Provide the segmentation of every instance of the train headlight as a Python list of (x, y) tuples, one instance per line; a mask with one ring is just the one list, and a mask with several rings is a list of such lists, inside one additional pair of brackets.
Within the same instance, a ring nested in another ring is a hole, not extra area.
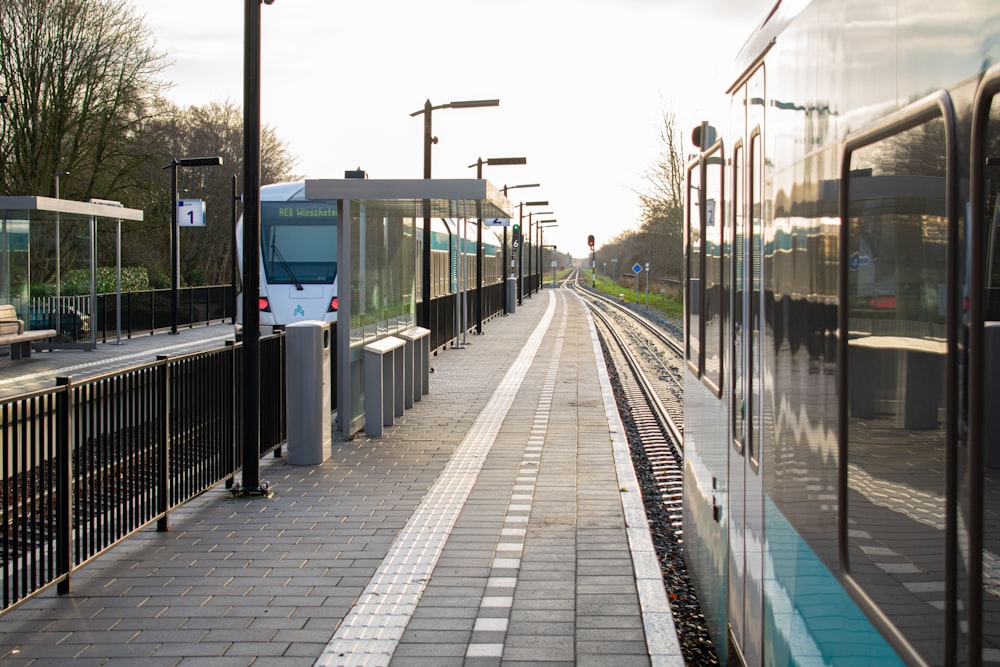
[(271, 311), (268, 298), (263, 296), (258, 298), (258, 310), (262, 312), (269, 312)]
[(338, 297), (334, 296), (331, 300), (327, 312), (338, 312)]

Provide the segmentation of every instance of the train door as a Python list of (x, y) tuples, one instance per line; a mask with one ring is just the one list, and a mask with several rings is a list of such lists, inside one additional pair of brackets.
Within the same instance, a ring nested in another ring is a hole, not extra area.
[(747, 115), (738, 118), (749, 130), (746, 144), (739, 142), (733, 151), (732, 170), (732, 245), (733, 294), (730, 392), (733, 441), (729, 461), (730, 504), (729, 541), (728, 610), (730, 641), (746, 665), (763, 664), (763, 558), (764, 536), (760, 446), (761, 364), (761, 273), (763, 218), (762, 176), (763, 154), (762, 135), (764, 87), (763, 69), (759, 69), (733, 99), (734, 108)]
[(959, 637), (958, 645), (970, 647), (969, 664), (1000, 664), (1000, 512), (1000, 416), (996, 397), (1000, 391), (1000, 67), (993, 67), (984, 80), (975, 111), (972, 169), (972, 219), (970, 247), (983, 250), (970, 257), (972, 289), (982, 289), (981, 299), (970, 301), (970, 354), (969, 465), (970, 475), (959, 491), (960, 515), (963, 524), (973, 526), (969, 538), (970, 565), (968, 595), (959, 599), (969, 607), (969, 637)]

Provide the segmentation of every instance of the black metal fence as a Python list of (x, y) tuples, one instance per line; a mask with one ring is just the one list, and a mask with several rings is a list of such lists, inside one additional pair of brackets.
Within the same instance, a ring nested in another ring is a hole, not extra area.
[[(118, 309), (118, 295), (114, 293), (97, 294), (97, 341), (105, 342), (118, 336), (118, 316), (120, 311), (121, 321), (121, 336), (126, 338), (172, 327), (172, 305), (170, 288), (127, 292), (121, 293), (121, 310)], [(186, 327), (234, 318), (234, 293), (231, 285), (218, 285), (181, 288), (178, 293), (178, 327)]]
[[(72, 572), (127, 536), (155, 522), (165, 531), (170, 510), (235, 474), (242, 466), (242, 430), (243, 346), (237, 342), (220, 349), (172, 357), (76, 382), (69, 378), (59, 378), (55, 387), (0, 400), (0, 560), (1, 611), (52, 585), (68, 593)], [(280, 333), (260, 340), (260, 455), (279, 451), (286, 438), (285, 336)], [(169, 327), (169, 289), (122, 295), (123, 335)], [(227, 288), (209, 287), (182, 291), (183, 325), (229, 317)], [(432, 348), (440, 347), (456, 336), (454, 294), (433, 300), (431, 310)], [(103, 324), (115, 321), (115, 295), (102, 295), (98, 339), (116, 335)], [(484, 287), (484, 320), (502, 311), (503, 285)], [(474, 330), (474, 293), (467, 303), (467, 322)], [(336, 388), (337, 365), (333, 357), (331, 387)], [(333, 393), (331, 409), (336, 409), (337, 397)]]
[[(236, 344), (222, 349), (169, 358), (75, 383), (71, 378), (59, 378), (55, 387), (0, 401), (0, 426), (2, 430), (0, 520), (3, 530), (0, 539), (2, 610), (44, 588), (57, 583), (61, 592), (68, 592), (72, 572), (123, 538), (155, 521), (166, 530), (169, 510), (238, 472), (241, 460), (236, 406), (241, 405), (242, 345)], [(284, 335), (261, 339), (260, 456), (278, 448), (285, 440)]]

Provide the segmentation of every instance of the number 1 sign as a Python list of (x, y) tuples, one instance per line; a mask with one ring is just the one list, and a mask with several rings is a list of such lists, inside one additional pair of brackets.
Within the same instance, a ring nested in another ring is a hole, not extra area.
[(180, 227), (205, 227), (205, 202), (202, 200), (178, 200), (177, 207), (177, 225)]

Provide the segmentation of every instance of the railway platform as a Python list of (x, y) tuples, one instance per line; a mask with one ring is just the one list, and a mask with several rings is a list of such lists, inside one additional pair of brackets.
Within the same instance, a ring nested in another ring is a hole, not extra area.
[(36, 351), (27, 359), (13, 359), (7, 356), (0, 358), (0, 397), (10, 396), (54, 385), (56, 377), (71, 376), (79, 380), (120, 368), (155, 361), (158, 355), (177, 355), (220, 347), (235, 338), (235, 329), (232, 324), (217, 323), (180, 329), (176, 335), (165, 331), (118, 340), (99, 343), (94, 350), (61, 349)]
[(494, 319), (462, 349), (443, 350), (431, 359), (430, 391), (378, 438), (334, 436), (332, 458), (316, 466), (292, 466), (283, 458), (264, 458), (259, 474), (275, 491), (270, 498), (234, 497), (220, 485), (171, 513), (168, 533), (151, 527), (128, 538), (74, 574), (70, 594), (59, 596), (53, 588), (0, 615), (0, 662), (5, 665), (222, 665), (389, 665), (683, 665), (682, 658), (622, 428), (593, 327), (583, 305), (570, 289), (547, 289), (529, 299), (511, 316)]

